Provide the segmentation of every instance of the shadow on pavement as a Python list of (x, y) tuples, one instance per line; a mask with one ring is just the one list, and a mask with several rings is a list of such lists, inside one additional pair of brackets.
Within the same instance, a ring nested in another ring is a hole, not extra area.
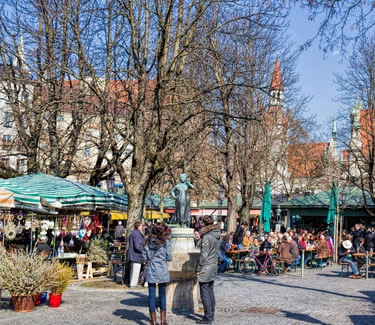
[(296, 320), (303, 322), (314, 324), (329, 325), (328, 323), (324, 323), (317, 319), (309, 316), (310, 315), (298, 313), (294, 313), (287, 311), (282, 311), (285, 315), (286, 318)]

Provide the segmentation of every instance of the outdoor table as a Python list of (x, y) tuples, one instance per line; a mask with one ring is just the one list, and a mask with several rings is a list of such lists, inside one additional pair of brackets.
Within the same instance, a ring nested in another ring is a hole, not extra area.
[(239, 260), (241, 258), (241, 254), (246, 253), (248, 253), (248, 250), (227, 250), (229, 251), (225, 251), (226, 255), (227, 255), (231, 258), (233, 262), (234, 268), (236, 271), (236, 260)]
[[(314, 252), (315, 252), (319, 251), (314, 247), (309, 247), (311, 248), (306, 248), (304, 251), (310, 254), (310, 261), (311, 259), (310, 267), (308, 268), (312, 269), (312, 263), (314, 259)], [(304, 264), (304, 261), (303, 262)]]
[[(309, 247), (311, 248), (301, 249), (298, 250), (302, 253), (301, 256), (301, 275), (302, 279), (304, 277), (305, 259), (305, 254), (306, 252), (310, 254), (311, 260), (312, 262), (313, 258), (313, 252), (318, 250), (314, 248)], [(312, 267), (312, 263), (311, 261), (310, 268), (311, 269)]]

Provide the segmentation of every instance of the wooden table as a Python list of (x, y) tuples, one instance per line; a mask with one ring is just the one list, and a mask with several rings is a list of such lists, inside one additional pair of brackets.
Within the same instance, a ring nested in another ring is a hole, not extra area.
[(229, 250), (224, 252), (228, 255), (230, 259), (232, 259), (234, 267), (234, 270), (238, 269), (237, 268), (236, 261), (237, 261), (241, 258), (241, 254), (246, 253), (246, 254), (250, 251), (246, 250)]

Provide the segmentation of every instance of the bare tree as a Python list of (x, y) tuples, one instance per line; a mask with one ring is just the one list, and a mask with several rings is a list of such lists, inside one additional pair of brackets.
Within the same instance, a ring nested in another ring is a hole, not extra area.
[(307, 40), (303, 47), (308, 47), (315, 39), (319, 39), (320, 45), (324, 53), (335, 48), (340, 48), (342, 53), (347, 52), (347, 45), (351, 42), (357, 42), (373, 28), (375, 23), (375, 15), (374, 6), (372, 1), (365, 1), (349, 0), (343, 1), (337, 0), (333, 1), (325, 0), (292, 0), (297, 5), (310, 11), (309, 19), (320, 21), (320, 25), (315, 37), (311, 40)]
[(354, 49), (352, 56), (346, 60), (347, 67), (343, 75), (336, 74), (336, 82), (339, 87), (340, 94), (339, 99), (345, 107), (350, 107), (350, 122), (348, 118), (349, 114), (347, 109), (343, 110), (342, 115), (342, 119), (347, 121), (347, 127), (340, 132), (340, 137), (343, 147), (347, 148), (348, 160), (342, 167), (345, 171), (343, 178), (344, 184), (359, 186), (363, 192), (364, 205), (370, 215), (374, 215), (373, 211), (368, 207), (375, 202), (374, 174), (375, 170), (375, 65), (375, 37), (374, 34), (363, 37), (361, 45)]
[[(1, 91), (6, 98), (8, 104), (11, 109), (19, 139), (26, 152), (28, 173), (43, 171), (59, 176), (64, 177), (76, 172), (82, 172), (74, 164), (74, 159), (79, 149), (80, 141), (84, 123), (84, 117), (92, 105), (90, 99), (85, 103), (83, 92), (70, 94), (75, 84), (69, 71), (83, 71), (73, 63), (75, 60), (71, 51), (74, 41), (70, 20), (73, 13), (70, 9), (70, 1), (52, 2), (45, 0), (37, 0), (28, 2), (21, 6), (18, 1), (8, 0), (4, 2), (0, 27), (1, 39), (0, 53), (2, 65), (1, 77), (2, 83)], [(71, 118), (63, 123), (59, 120), (69, 110)]]

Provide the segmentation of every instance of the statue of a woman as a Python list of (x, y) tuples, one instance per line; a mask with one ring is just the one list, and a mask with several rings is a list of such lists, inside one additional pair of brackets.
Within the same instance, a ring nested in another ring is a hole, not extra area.
[(175, 198), (175, 219), (177, 223), (182, 224), (188, 222), (190, 217), (190, 200), (188, 190), (190, 189), (188, 188), (195, 189), (194, 185), (191, 184), (185, 173), (182, 173), (179, 178), (181, 183), (176, 184), (171, 191), (172, 198)]

